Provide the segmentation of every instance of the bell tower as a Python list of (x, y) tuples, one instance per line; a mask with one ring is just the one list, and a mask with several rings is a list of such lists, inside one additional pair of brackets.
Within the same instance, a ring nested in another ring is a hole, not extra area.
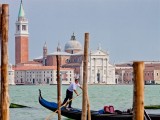
[(21, 1), (19, 10), (18, 19), (15, 24), (16, 25), (15, 40), (15, 64), (21, 63), (28, 62), (28, 55), (29, 57), (28, 53), (29, 55), (28, 48), (28, 41), (29, 43), (28, 38), (29, 35), (28, 30), (28, 20), (26, 19), (24, 11), (23, 6), (22, 0)]
[(46, 61), (48, 52), (46, 41), (43, 47), (43, 65), (46, 66), (47, 65)]

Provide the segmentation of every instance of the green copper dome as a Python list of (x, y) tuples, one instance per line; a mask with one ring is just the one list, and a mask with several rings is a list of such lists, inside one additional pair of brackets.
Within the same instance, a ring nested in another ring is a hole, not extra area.
[(23, 7), (22, 0), (21, 1), (19, 12), (18, 17), (25, 17), (25, 15)]

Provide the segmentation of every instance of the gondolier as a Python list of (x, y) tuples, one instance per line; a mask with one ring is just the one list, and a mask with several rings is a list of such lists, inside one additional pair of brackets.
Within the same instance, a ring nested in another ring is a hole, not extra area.
[[(78, 97), (78, 92), (76, 91), (77, 87), (81, 88), (82, 90), (82, 88), (79, 83), (78, 79), (76, 79), (74, 80), (76, 81), (71, 83), (66, 91), (66, 96), (62, 104), (63, 105), (67, 102), (68, 98), (69, 100), (73, 98), (73, 92), (75, 92)], [(70, 101), (69, 104), (68, 108), (72, 108), (71, 105), (72, 105), (72, 101)]]

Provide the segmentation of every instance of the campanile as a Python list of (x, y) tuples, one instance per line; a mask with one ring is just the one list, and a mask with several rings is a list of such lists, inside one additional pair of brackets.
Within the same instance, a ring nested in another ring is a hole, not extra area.
[(29, 35), (28, 30), (28, 20), (26, 19), (23, 7), (22, 0), (21, 1), (18, 15), (18, 19), (15, 24), (16, 25), (15, 40), (15, 64), (21, 63), (28, 62), (28, 55), (29, 57), (28, 53), (29, 55), (28, 48), (28, 43), (29, 45), (28, 41), (29, 43), (28, 38)]

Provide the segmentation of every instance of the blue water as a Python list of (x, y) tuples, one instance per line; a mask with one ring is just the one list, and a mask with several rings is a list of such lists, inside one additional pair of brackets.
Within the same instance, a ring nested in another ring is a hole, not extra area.
[[(57, 119), (57, 115), (41, 106), (38, 101), (39, 89), (41, 89), (43, 98), (44, 98), (49, 101), (57, 101), (57, 86), (55, 85), (41, 85), (37, 86), (11, 86), (9, 87), (10, 97), (10, 102), (28, 106), (32, 108), (22, 108), (10, 109), (10, 120), (45, 120), (49, 115), (53, 114), (51, 118), (53, 119), (51, 120), (55, 120)], [(125, 111), (129, 108), (132, 108), (133, 98), (133, 86), (131, 85), (90, 85), (88, 88), (90, 102), (90, 106), (92, 110), (97, 110), (101, 109), (106, 105), (113, 105), (115, 109), (119, 109), (120, 110)], [(146, 86), (145, 87), (145, 105), (160, 105), (160, 85), (148, 85)], [(72, 107), (81, 108), (82, 108), (82, 95), (81, 95), (75, 98), (72, 103)], [(62, 89), (62, 100), (63, 100), (65, 96), (65, 92), (68, 86), (63, 84)], [(149, 110), (146, 112), (155, 113), (159, 113), (160, 115), (160, 110)], [(77, 89), (78, 93), (82, 93), (81, 89)], [(68, 118), (63, 117), (62, 116), (63, 120), (69, 120)]]

